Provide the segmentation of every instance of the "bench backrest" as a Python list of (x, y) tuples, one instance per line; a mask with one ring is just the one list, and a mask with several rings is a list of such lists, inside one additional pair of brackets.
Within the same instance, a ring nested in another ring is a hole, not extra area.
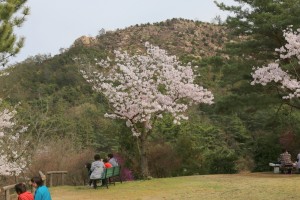
[(112, 167), (114, 168), (113, 175), (114, 176), (119, 176), (120, 174), (120, 166), (114, 166), (116, 167)]
[(114, 169), (112, 168), (106, 168), (108, 169), (104, 169), (106, 170), (105, 173), (105, 178), (109, 178), (113, 176)]

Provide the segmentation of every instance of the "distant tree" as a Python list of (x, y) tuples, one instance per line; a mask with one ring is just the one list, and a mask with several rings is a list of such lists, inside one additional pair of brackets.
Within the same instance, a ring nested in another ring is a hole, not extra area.
[[(34, 63), (38, 63), (40, 64), (49, 59), (52, 57), (50, 53), (46, 54), (37, 54), (34, 56), (27, 57), (24, 61), (24, 62), (28, 63), (32, 62)], [(62, 49), (61, 47), (60, 51), (66, 51), (66, 49)], [(59, 52), (62, 53), (64, 52)]]
[[(263, 91), (266, 88), (252, 87), (249, 84), (252, 80), (251, 74), (253, 66), (259, 66), (276, 58), (278, 53), (273, 50), (284, 45), (285, 39), (283, 36), (283, 30), (287, 28), (290, 24), (294, 24), (295, 28), (300, 28), (300, 23), (298, 15), (300, 11), (300, 0), (267, 0), (263, 1), (253, 0), (234, 0), (234, 5), (224, 5), (228, 3), (220, 3), (216, 0), (215, 2), (221, 10), (227, 11), (231, 13), (227, 18), (225, 24), (229, 29), (232, 37), (226, 45), (225, 51), (229, 54), (229, 58), (221, 68), (223, 75), (222, 80), (223, 84), (227, 86), (232, 93), (228, 95), (223, 95), (222, 98), (228, 103), (236, 101), (237, 96), (243, 104), (232, 104), (232, 107), (224, 105), (222, 107), (228, 110), (238, 110), (239, 113), (242, 109), (248, 110), (250, 106), (255, 111), (261, 108), (266, 108), (265, 105), (278, 107), (282, 101), (276, 97), (276, 93), (270, 91), (270, 95)], [(261, 95), (265, 95), (265, 99), (268, 103), (255, 100), (256, 99), (262, 99)], [(249, 95), (253, 98), (251, 101)]]
[(17, 54), (23, 46), (24, 42), (24, 38), (22, 38), (22, 37), (18, 39), (16, 35), (14, 33), (14, 27), (20, 27), (23, 23), (25, 21), (25, 17), (29, 14), (29, 8), (25, 6), (25, 4), (27, 0), (1, 0), (0, 3), (0, 65), (4, 66), (8, 62), (8, 58)]
[(98, 36), (104, 35), (106, 32), (107, 31), (103, 28), (101, 28), (98, 33)]
[(137, 137), (138, 144), (141, 161), (141, 171), (144, 178), (149, 176), (147, 152), (147, 147), (152, 130), (156, 120), (163, 117), (163, 113), (169, 113), (173, 116), (175, 124), (180, 124), (180, 120), (184, 119), (188, 119), (184, 114), (190, 105), (202, 103), (209, 104), (213, 104), (213, 94), (204, 88), (193, 83), (195, 78), (193, 71), (190, 65), (182, 66), (175, 56), (171, 56), (167, 55), (166, 51), (146, 43), (147, 55), (137, 55), (131, 56), (126, 53), (115, 51), (115, 59), (113, 66), (109, 66), (110, 61), (103, 61), (99, 64), (104, 68), (102, 72), (95, 72), (91, 74), (83, 72), (84, 77), (89, 82), (93, 84), (93, 88), (98, 92), (103, 93), (111, 104), (113, 113), (104, 115), (107, 117), (126, 120), (126, 124), (131, 130), (133, 135)]
[(220, 15), (218, 15), (214, 17), (211, 22), (214, 24), (220, 25), (224, 24), (223, 23), (222, 19)]
[(235, 55), (248, 55), (260, 60), (274, 58), (274, 54), (273, 50), (283, 45), (285, 40), (282, 36), (282, 30), (292, 24), (299, 29), (300, 25), (299, 15), (300, 11), (300, 0), (265, 0), (261, 1), (257, 0), (234, 0), (237, 4), (230, 6), (214, 1), (221, 10), (233, 13), (233, 15), (228, 16), (226, 23), (227, 27), (231, 29), (233, 34), (237, 36), (244, 36), (244, 39), (237, 43), (232, 43), (228, 46)]

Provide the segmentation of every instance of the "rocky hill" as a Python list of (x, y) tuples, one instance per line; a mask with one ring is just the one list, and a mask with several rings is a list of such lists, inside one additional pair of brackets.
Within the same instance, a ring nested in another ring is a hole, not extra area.
[(90, 47), (97, 47), (102, 49), (111, 50), (120, 48), (124, 50), (135, 51), (143, 51), (143, 46), (145, 42), (149, 42), (152, 44), (167, 50), (171, 54), (179, 56), (187, 54), (199, 58), (216, 55), (224, 47), (224, 43), (228, 41), (228, 30), (223, 26), (197, 21), (181, 19), (173, 19), (162, 22), (150, 24), (151, 23), (133, 26), (123, 29), (118, 29), (114, 31), (104, 31), (102, 30), (100, 34), (94, 38), (92, 37), (83, 36), (79, 38), (74, 42), (73, 46), (78, 46), (82, 45)]

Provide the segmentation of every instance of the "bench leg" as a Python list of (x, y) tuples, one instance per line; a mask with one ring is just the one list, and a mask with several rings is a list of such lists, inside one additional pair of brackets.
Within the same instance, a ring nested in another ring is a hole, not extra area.
[(279, 167), (275, 166), (274, 169), (274, 173), (279, 173), (280, 172)]
[(108, 184), (109, 180), (107, 178), (102, 180), (106, 181), (105, 182), (105, 184), (108, 190)]

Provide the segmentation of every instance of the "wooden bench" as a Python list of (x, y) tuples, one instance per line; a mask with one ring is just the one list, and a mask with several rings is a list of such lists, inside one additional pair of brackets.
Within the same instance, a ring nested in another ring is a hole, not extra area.
[(108, 190), (108, 186), (109, 184), (113, 184), (115, 185), (116, 180), (115, 182), (114, 178), (118, 178), (121, 183), (122, 183), (121, 172), (121, 167), (119, 166), (115, 166), (117, 167), (106, 168), (103, 173), (103, 177), (101, 179), (97, 179), (97, 180), (102, 181), (102, 185), (104, 186), (105, 185)]
[(113, 176), (113, 173), (114, 169), (112, 168), (108, 168), (104, 170), (102, 178), (101, 178), (97, 180), (102, 181), (102, 185), (105, 185), (108, 190), (108, 186), (109, 182), (108, 180)]
[[(121, 166), (117, 166), (113, 167), (113, 176), (112, 177), (113, 179), (118, 178), (121, 183), (122, 183), (121, 170)], [(113, 181), (114, 183), (117, 181)]]

